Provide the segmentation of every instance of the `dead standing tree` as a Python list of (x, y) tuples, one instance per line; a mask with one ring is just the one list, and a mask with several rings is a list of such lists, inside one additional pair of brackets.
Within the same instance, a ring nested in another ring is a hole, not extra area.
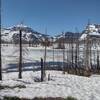
[(53, 68), (54, 66), (54, 60), (55, 62), (54, 57), (54, 38), (52, 36), (52, 43), (53, 55)]
[[(44, 69), (43, 73), (43, 77), (46, 77), (46, 71), (45, 73), (46, 68), (46, 64), (47, 54), (47, 48), (48, 40), (46, 36), (45, 35), (44, 46), (45, 44), (44, 56), (44, 66), (43, 71)], [(47, 33), (47, 28), (45, 31), (46, 35)]]
[[(2, 80), (2, 65), (1, 52), (1, 6), (0, 8), (0, 80)], [(1, 1), (0, 0), (0, 2), (1, 2)]]
[(62, 47), (63, 51), (63, 61), (62, 66), (63, 64), (62, 68), (63, 66), (63, 74), (65, 74), (65, 34), (63, 33), (64, 34), (64, 38), (62, 39), (62, 43), (63, 49)]
[(44, 68), (43, 63), (43, 59), (41, 57), (41, 82), (44, 81)]
[(69, 74), (69, 41), (67, 39), (67, 46), (66, 50), (67, 58), (67, 63), (66, 67), (68, 67), (66, 69)]
[(74, 33), (72, 33), (71, 42), (71, 63), (72, 69), (72, 73), (74, 73), (74, 35), (73, 37)]
[(85, 70), (84, 75), (88, 76), (89, 74), (90, 76), (90, 65), (91, 67), (90, 60), (90, 49), (89, 51), (90, 47), (90, 39), (88, 33), (87, 36), (85, 43), (86, 43), (85, 50)]
[(76, 74), (79, 74), (77, 73), (78, 71), (78, 61), (79, 57), (78, 59), (79, 53), (79, 39), (77, 37), (76, 41), (75, 52), (75, 66)]
[(100, 71), (100, 60), (99, 62), (100, 56), (99, 58), (100, 54), (99, 56), (99, 50), (98, 45), (99, 47), (99, 42), (100, 42), (98, 38), (97, 40), (97, 73), (99, 73)]
[(22, 30), (20, 28), (19, 33), (19, 50), (20, 48), (19, 53), (19, 74), (18, 78), (20, 78), (21, 80), (22, 76)]

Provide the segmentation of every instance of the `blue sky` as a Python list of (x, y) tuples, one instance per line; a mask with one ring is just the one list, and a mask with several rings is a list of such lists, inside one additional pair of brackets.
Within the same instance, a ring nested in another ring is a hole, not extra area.
[(2, 0), (2, 26), (6, 27), (10, 27), (10, 26), (19, 24), (22, 20), (23, 22), (23, 23), (33, 28), (33, 29), (42, 33), (45, 33), (45, 28), (47, 28), (48, 34), (54, 35), (62, 32), (63, 31), (70, 31), (75, 32), (75, 28), (77, 27), (79, 31), (82, 31), (87, 23), (89, 18), (91, 23), (96, 23), (100, 24), (100, 0)]

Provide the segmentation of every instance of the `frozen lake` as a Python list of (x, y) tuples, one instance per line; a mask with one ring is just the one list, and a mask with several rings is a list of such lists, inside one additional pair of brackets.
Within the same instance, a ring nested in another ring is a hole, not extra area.
[[(24, 46), (23, 49), (23, 69), (26, 70), (32, 70), (34, 68), (40, 67), (40, 61), (42, 57), (44, 60), (44, 56), (45, 52), (44, 53), (45, 48), (40, 46), (41, 47), (28, 47)], [(17, 71), (18, 67), (17, 69), (18, 66), (19, 56), (19, 47), (14, 45), (11, 45), (5, 46), (3, 44), (2, 49), (2, 60), (3, 70), (9, 71), (10, 70)], [(63, 65), (63, 49), (54, 49), (54, 51), (52, 47), (48, 47), (47, 50), (46, 56), (47, 56), (46, 60), (47, 64), (46, 65), (47, 67), (52, 66), (50, 67), (59, 66), (61, 70), (62, 67)], [(71, 52), (70, 48), (66, 49), (65, 50), (64, 56), (65, 56), (64, 62), (66, 62), (71, 63), (72, 57), (72, 50)], [(84, 47), (83, 49), (81, 45), (80, 50), (78, 56), (80, 58), (78, 58), (82, 65), (83, 62), (84, 64), (84, 51), (83, 53)], [(92, 62), (96, 64), (97, 62), (96, 63), (97, 58), (96, 49), (94, 48), (92, 48), (92, 54), (91, 58)], [(74, 53), (73, 54), (73, 60), (75, 63), (75, 49), (73, 49)], [(100, 56), (100, 53), (99, 54)]]

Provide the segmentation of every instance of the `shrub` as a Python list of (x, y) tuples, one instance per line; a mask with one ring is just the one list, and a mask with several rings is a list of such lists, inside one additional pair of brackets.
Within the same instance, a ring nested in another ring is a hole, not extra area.
[(21, 99), (15, 96), (16, 97), (13, 97), (5, 96), (3, 100), (21, 100)]
[(64, 100), (78, 100), (76, 98), (69, 96)]
[(24, 85), (22, 85), (10, 86), (5, 85), (5, 86), (0, 85), (0, 90), (3, 89), (7, 88), (11, 89), (19, 87), (17, 88), (26, 88), (26, 86)]
[(13, 86), (13, 88), (17, 88), (15, 87), (22, 88), (26, 88), (26, 86), (24, 85), (15, 85), (17, 86)]
[(41, 98), (43, 97), (36, 97), (32, 100), (78, 100), (76, 98), (69, 96), (68, 97), (64, 99), (65, 98), (57, 97), (53, 98), (53, 97)]
[(2, 89), (9, 88), (9, 86), (4, 86), (0, 85), (0, 91)]

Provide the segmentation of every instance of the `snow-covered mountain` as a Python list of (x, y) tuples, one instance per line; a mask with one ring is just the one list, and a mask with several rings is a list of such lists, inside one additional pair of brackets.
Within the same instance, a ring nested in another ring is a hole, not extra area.
[(56, 36), (56, 40), (57, 42), (61, 42), (61, 40), (65, 39), (65, 41), (73, 39), (76, 40), (77, 39), (82, 40), (86, 39), (87, 35), (89, 35), (91, 37), (97, 37), (98, 38), (99, 37), (100, 39), (100, 25), (98, 24), (89, 24), (91, 25), (87, 25), (83, 31), (79, 33), (77, 32), (78, 33), (68, 32), (62, 33)]
[(86, 39), (87, 36), (100, 38), (100, 25), (94, 24), (89, 24), (91, 25), (87, 25), (85, 29), (82, 33), (81, 38), (80, 36), (80, 40), (82, 40)]
[[(43, 34), (33, 30), (33, 29), (29, 27), (22, 24), (18, 25), (16, 25), (9, 28), (2, 28), (1, 32), (2, 34), (2, 42), (17, 43), (19, 42), (19, 31), (21, 28), (22, 32), (22, 37), (23, 43), (28, 43), (37, 44), (42, 43), (45, 39), (46, 38), (50, 41), (52, 41), (52, 39), (49, 35)], [(96, 24), (89, 24), (91, 25), (87, 25), (83, 31), (81, 32), (83, 33), (78, 33), (68, 32), (62, 33), (54, 37), (56, 39), (53, 41), (60, 42), (64, 39), (67, 41), (73, 38), (75, 40), (79, 38), (80, 40), (84, 40), (87, 36), (88, 35), (92, 37), (100, 37), (100, 25)]]
[(22, 37), (23, 43), (29, 43), (30, 42), (34, 44), (38, 44), (42, 42), (42, 40), (43, 42), (45, 38), (49, 38), (47, 39), (50, 40), (50, 36), (48, 35), (43, 34), (33, 30), (33, 29), (27, 26), (20, 24), (21, 25), (17, 25), (9, 28), (3, 28), (1, 31), (2, 36), (2, 40), (3, 42), (18, 43), (19, 39), (19, 31), (21, 28), (22, 32)]
[(66, 43), (67, 42), (73, 39), (73, 40), (77, 40), (81, 35), (81, 33), (76, 33), (70, 32), (67, 32), (63, 33), (59, 35), (56, 36), (56, 42), (60, 43), (62, 41), (63, 43), (63, 39)]

